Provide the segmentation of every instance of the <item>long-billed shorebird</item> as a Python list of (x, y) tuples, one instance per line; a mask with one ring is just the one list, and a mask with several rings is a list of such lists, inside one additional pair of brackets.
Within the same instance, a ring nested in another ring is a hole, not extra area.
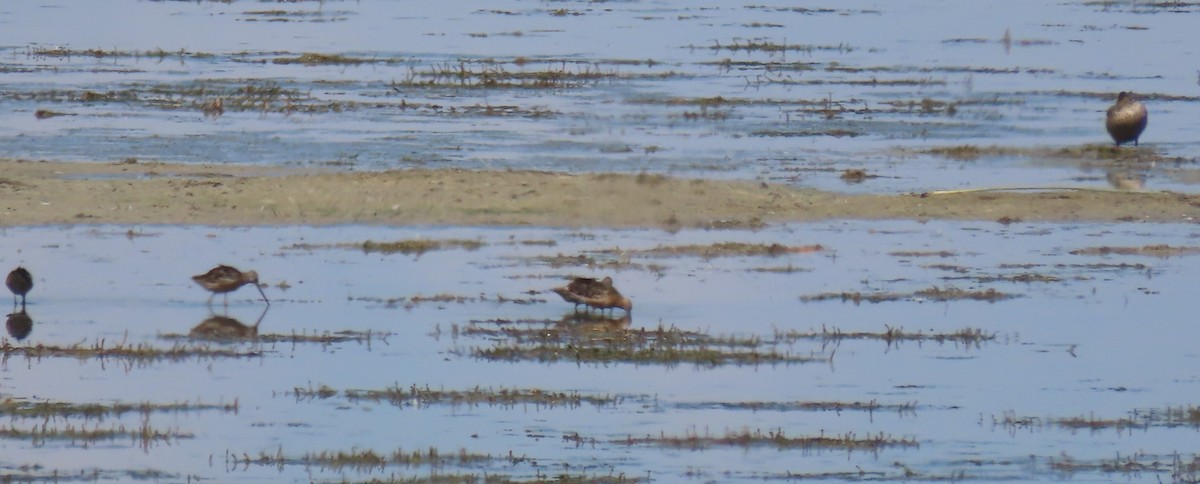
[(25, 307), (26, 295), (33, 287), (33, 280), (29, 271), (24, 268), (19, 266), (8, 274), (6, 281), (6, 285), (14, 295), (14, 308), (16, 305), (16, 297), (21, 296), (21, 306)]
[(269, 305), (269, 301), (258, 282), (258, 274), (254, 271), (243, 272), (233, 267), (221, 265), (203, 274), (191, 277), (195, 282), (212, 293), (208, 301), (210, 305), (215, 294), (220, 293), (225, 294), (225, 301), (227, 305), (227, 294), (246, 284), (253, 284), (262, 296), (264, 301)]
[(574, 303), (577, 311), (579, 305), (584, 305), (590, 308), (602, 309), (623, 308), (628, 314), (632, 309), (632, 302), (621, 294), (614, 286), (611, 277), (606, 277), (602, 280), (581, 277), (573, 279), (567, 286), (553, 288), (552, 290), (568, 302)]
[(1106, 121), (1106, 129), (1117, 146), (1130, 141), (1137, 147), (1139, 138), (1148, 123), (1148, 114), (1144, 105), (1135, 99), (1132, 92), (1119, 92), (1116, 103), (1107, 110)]

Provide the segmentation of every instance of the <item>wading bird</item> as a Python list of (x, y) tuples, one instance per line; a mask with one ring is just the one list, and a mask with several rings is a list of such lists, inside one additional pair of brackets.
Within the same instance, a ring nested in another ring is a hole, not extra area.
[(1135, 99), (1131, 92), (1120, 92), (1116, 103), (1107, 110), (1106, 123), (1106, 128), (1117, 146), (1132, 141), (1137, 147), (1140, 135), (1144, 130), (1148, 121), (1148, 114), (1144, 105)]
[(14, 295), (14, 308), (16, 305), (16, 297), (21, 296), (21, 306), (24, 307), (26, 295), (33, 287), (33, 280), (31, 275), (28, 270), (19, 266), (8, 274), (6, 281), (6, 285)]
[(242, 272), (235, 268), (223, 264), (203, 274), (191, 277), (195, 282), (212, 293), (208, 301), (210, 305), (215, 294), (220, 293), (225, 294), (225, 301), (227, 305), (227, 294), (246, 284), (253, 284), (262, 296), (264, 301), (269, 305), (270, 303), (258, 282), (258, 274), (254, 271)]
[(577, 311), (580, 304), (584, 305), (590, 308), (602, 309), (623, 308), (628, 314), (632, 309), (632, 302), (623, 296), (614, 286), (610, 277), (606, 277), (602, 280), (581, 277), (573, 279), (567, 286), (553, 288), (552, 290), (568, 302), (574, 303)]

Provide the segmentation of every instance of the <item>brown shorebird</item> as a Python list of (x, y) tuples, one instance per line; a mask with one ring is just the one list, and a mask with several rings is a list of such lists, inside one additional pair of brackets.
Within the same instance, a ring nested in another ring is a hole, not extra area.
[(584, 305), (590, 308), (602, 309), (623, 308), (628, 314), (632, 309), (632, 302), (624, 297), (620, 293), (614, 286), (610, 277), (605, 277), (602, 281), (591, 278), (575, 278), (566, 286), (551, 289), (568, 302), (574, 303), (577, 311), (579, 305)]
[(33, 280), (31, 274), (24, 268), (19, 266), (8, 274), (6, 281), (6, 285), (14, 295), (14, 308), (16, 305), (16, 296), (21, 296), (21, 306), (24, 307), (26, 295), (33, 287)]
[(193, 276), (193, 280), (207, 290), (213, 293), (207, 301), (210, 305), (215, 294), (220, 293), (225, 294), (225, 301), (227, 305), (227, 294), (246, 284), (253, 284), (262, 296), (264, 301), (269, 305), (270, 303), (258, 283), (258, 274), (254, 271), (242, 272), (235, 268), (224, 265), (220, 265), (204, 274)]
[(1116, 103), (1107, 110), (1106, 123), (1106, 129), (1115, 142), (1116, 146), (1131, 141), (1137, 146), (1140, 135), (1146, 127), (1148, 119), (1148, 114), (1144, 105), (1135, 99), (1131, 92), (1119, 92)]

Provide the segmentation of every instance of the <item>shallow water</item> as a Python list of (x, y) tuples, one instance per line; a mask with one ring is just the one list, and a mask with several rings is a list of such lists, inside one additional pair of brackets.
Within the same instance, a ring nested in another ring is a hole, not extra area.
[[(1197, 232), (1181, 225), (1002, 225), (993, 223), (835, 222), (776, 227), (756, 232), (413, 228), (372, 227), (213, 229), (143, 226), (131, 236), (117, 227), (6, 229), (0, 248), (34, 267), (36, 282), (27, 311), (34, 321), (32, 332), (19, 346), (144, 344), (159, 350), (184, 345), (257, 352), (249, 356), (184, 356), (178, 359), (9, 355), (3, 366), (4, 396), (18, 402), (238, 404), (236, 411), (212, 410), (49, 419), (50, 428), (148, 426), (175, 436), (162, 441), (125, 439), (31, 442), (7, 437), (5, 467), (42, 465), (31, 474), (93, 472), (116, 478), (153, 470), (165, 482), (199, 478), (224, 480), (327, 480), (484, 473), (522, 478), (560, 474), (677, 480), (690, 476), (725, 481), (783, 478), (788, 472), (903, 479), (906, 467), (914, 480), (956, 477), (962, 480), (1070, 478), (1087, 482), (1140, 477), (1123, 472), (1055, 469), (1050, 464), (1070, 457), (1085, 466), (1134, 455), (1141, 464), (1193, 456), (1197, 423), (1148, 420), (1134, 428), (1071, 429), (1059, 419), (1113, 420), (1193, 406), (1198, 384), (1188, 313), (1197, 258), (1070, 254), (1091, 247), (1193, 246)], [(630, 330), (665, 327), (770, 341), (777, 332), (882, 332), (891, 327), (935, 336), (974, 327), (994, 340), (963, 342), (800, 339), (758, 347), (817, 359), (812, 362), (718, 364), (600, 361), (488, 360), (474, 351), (505, 344), (509, 337), (469, 335), (467, 327), (552, 327), (572, 309), (546, 290), (574, 274), (609, 273), (635, 302)], [(211, 316), (204, 292), (185, 277), (230, 259), (261, 274), (272, 302), (268, 309), (248, 287), (232, 294), (226, 308), (219, 295), (212, 310), (250, 325), (261, 315), (258, 340), (212, 341), (185, 338), (189, 330)], [(533, 389), (619, 399), (605, 404), (560, 405), (374, 401), (350, 399), (345, 392), (415, 386), (447, 391)], [(724, 434), (745, 431), (780, 432), (792, 438), (848, 434), (910, 440), (911, 446), (852, 451), (819, 447), (777, 449), (769, 444), (711, 444), (700, 450), (624, 442), (628, 438)], [(343, 468), (295, 462), (308, 452), (428, 450), (451, 454), (463, 449), (496, 457), (483, 463)], [(998, 291), (1018, 297), (1000, 301), (933, 301), (914, 294), (884, 303), (803, 300), (825, 292), (906, 293), (932, 286)], [(776, 243), (797, 247), (820, 243), (820, 251), (756, 256), (653, 255), (644, 249), (719, 242)], [(481, 248), (430, 251), (421, 255), (383, 254), (322, 244), (413, 239), (479, 241)], [(545, 265), (545, 256), (595, 256), (594, 264), (623, 260), (619, 271)], [(272, 338), (349, 331), (373, 336), (342, 342), (273, 342)], [(877, 410), (804, 410), (801, 403), (876, 402)], [(980, 278), (1020, 274), (1057, 278), (1025, 283)], [(9, 425), (21, 429), (40, 426), (42, 419), (12, 416)], [(458, 301), (406, 303), (416, 296), (460, 296)], [(253, 463), (262, 454), (290, 459), (289, 463)], [(180, 258), (176, 246), (187, 243), (191, 257)], [(331, 395), (298, 394), (326, 386)]]
[[(48, 1), (7, 4), (0, 11), (0, 71), (4, 71), (0, 133), (7, 156), (98, 161), (133, 158), (171, 161), (333, 165), (353, 169), (425, 167), (518, 168), (581, 171), (667, 172), (703, 176), (758, 178), (844, 191), (901, 192), (985, 186), (1106, 185), (1105, 172), (1115, 169), (1145, 178), (1147, 189), (1192, 190), (1198, 146), (1190, 132), (1197, 105), (1197, 50), (1190, 40), (1196, 10), (1187, 4), (994, 2), (977, 3), (909, 2), (900, 5), (845, 1), (826, 8), (797, 8), (788, 4), (695, 4), (691, 2), (456, 2), (453, 6), (362, 2), (121, 2), (87, 6)], [(1102, 114), (1120, 90), (1134, 90), (1147, 99), (1152, 121), (1141, 141), (1164, 162), (1122, 166), (1103, 160), (1058, 160), (1043, 153), (958, 160), (921, 153), (931, 147), (964, 145), (1055, 148), (1108, 144)], [(846, 169), (863, 169), (879, 177), (848, 185), (838, 177)], [(225, 113), (206, 117), (203, 106), (223, 98)], [(342, 56), (297, 63), (305, 53)], [(35, 120), (38, 109), (63, 115)]]
[[(567, 476), (709, 482), (784, 480), (799, 476), (853, 480), (1196, 480), (1197, 385), (1190, 315), (1196, 257), (1072, 253), (1092, 247), (1196, 246), (1191, 225), (862, 222), (835, 221), (743, 231), (571, 230), (529, 228), (337, 227), (29, 227), (0, 229), (0, 268), (26, 264), (37, 278), (26, 312), (34, 324), (25, 339), (9, 336), (0, 375), (0, 394), (9, 404), (188, 404), (183, 411), (29, 415), (4, 407), (9, 427), (0, 427), (4, 472), (65, 480), (361, 481), (465, 475), (531, 479)], [(340, 170), (445, 167), (675, 173), (701, 177), (760, 179), (849, 192), (902, 192), (992, 186), (1106, 186), (1111, 172), (1145, 176), (1145, 188), (1193, 191), (1198, 145), (1190, 131), (1197, 103), (1194, 5), (1137, 3), (843, 2), (803, 11), (793, 5), (674, 2), (168, 2), (62, 2), (43, 0), (0, 5), (0, 139), (5, 156), (102, 162), (126, 159), (327, 166)], [(1150, 163), (1052, 156), (1058, 149), (1107, 144), (1102, 113), (1121, 89), (1145, 95), (1152, 119), (1142, 142)], [(547, 291), (574, 275), (610, 275), (636, 305), (628, 323), (572, 323), (571, 307)], [(589, 359), (657, 334), (660, 327), (702, 341), (697, 348), (723, 350), (728, 360)], [(222, 262), (259, 271), (272, 303), (267, 307), (250, 287), (214, 300), (187, 278)], [(788, 245), (780, 255), (673, 255), (657, 249), (729, 242)], [(363, 251), (363, 241), (476, 241), (480, 247), (432, 250), (419, 255)], [(485, 393), (467, 401), (354, 398), (355, 392), (414, 388)], [(218, 316), (233, 318), (258, 337), (219, 341), (188, 334)], [(925, 153), (926, 149), (965, 145), (1040, 149), (961, 160)], [(504, 401), (501, 390), (561, 392), (601, 402)], [(929, 288), (1014, 296), (999, 301), (936, 300)], [(454, 456), (439, 462), (377, 463), (399, 449)], [(889, 328), (911, 337), (949, 337), (968, 329), (983, 341), (882, 340)], [(307, 53), (345, 56), (342, 63), (285, 63)], [(847, 436), (856, 449), (793, 439)], [(879, 176), (853, 185), (840, 179), (847, 168)], [(492, 360), (485, 352), (515, 346), (526, 353)], [(841, 293), (894, 298), (883, 302), (842, 300)], [(356, 459), (320, 461), (321, 453), (355, 453)], [(225, 112), (206, 116), (203, 107), (223, 98)], [(120, 430), (115, 436), (87, 435), (80, 430)]]

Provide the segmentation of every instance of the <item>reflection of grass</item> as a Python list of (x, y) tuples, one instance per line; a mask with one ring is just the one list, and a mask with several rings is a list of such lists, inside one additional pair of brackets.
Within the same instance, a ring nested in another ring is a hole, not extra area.
[(71, 417), (96, 418), (118, 417), (127, 413), (136, 412), (145, 415), (152, 413), (179, 413), (210, 410), (217, 410), (228, 413), (237, 413), (239, 403), (223, 404), (180, 403), (161, 404), (146, 402), (134, 404), (123, 403), (101, 404), (79, 404), (67, 402), (38, 401), (34, 402), (8, 399), (0, 403), (0, 415), (15, 418), (67, 418)]
[(290, 343), (294, 344), (311, 343), (326, 345), (335, 343), (352, 342), (369, 345), (377, 339), (386, 345), (392, 333), (354, 330), (340, 330), (335, 332), (326, 331), (309, 333), (305, 332), (285, 334), (266, 333), (241, 337), (222, 334), (179, 334), (175, 333), (159, 334), (159, 338), (165, 340), (209, 340), (223, 342), (229, 342), (243, 340), (259, 343)]
[(1004, 428), (1010, 432), (1022, 429), (1052, 427), (1057, 427), (1069, 430), (1113, 430), (1120, 432), (1136, 429), (1143, 430), (1153, 427), (1173, 428), (1178, 427), (1188, 427), (1200, 430), (1200, 408), (1189, 405), (1187, 406), (1131, 411), (1124, 417), (1110, 418), (1093, 415), (1068, 417), (1021, 417), (1010, 411), (998, 417), (993, 416), (993, 425)]
[(882, 411), (895, 411), (902, 414), (914, 414), (917, 407), (916, 403), (882, 404), (874, 400), (866, 402), (816, 401), (773, 402), (752, 401), (748, 402), (704, 402), (675, 405), (679, 408), (709, 409), (718, 408), (725, 410), (776, 411), (830, 411), (834, 412), (857, 411), (872, 413)]
[(838, 435), (827, 435), (823, 434), (810, 436), (789, 437), (781, 430), (763, 432), (759, 430), (744, 430), (735, 432), (728, 432), (722, 436), (703, 435), (690, 432), (682, 436), (659, 435), (638, 438), (632, 437), (611, 441), (615, 444), (655, 446), (695, 450), (701, 450), (717, 447), (768, 447), (780, 450), (838, 450), (874, 452), (893, 447), (908, 448), (919, 447), (919, 443), (913, 438), (895, 438), (882, 434), (859, 436), (853, 433)]
[(177, 344), (169, 348), (161, 348), (142, 343), (134, 345), (123, 343), (110, 344), (102, 340), (92, 344), (79, 343), (69, 346), (47, 345), (41, 344), (25, 346), (17, 346), (6, 341), (0, 348), (0, 355), (6, 358), (14, 356), (23, 356), (30, 359), (53, 358), (68, 358), (108, 360), (121, 360), (140, 364), (161, 361), (184, 361), (190, 359), (240, 358), (261, 357), (263, 353), (258, 350), (239, 351), (226, 348), (214, 348), (204, 345), (185, 345)]
[(901, 327), (892, 327), (885, 325), (885, 331), (879, 332), (850, 332), (844, 331), (839, 328), (830, 328), (822, 327), (820, 331), (776, 331), (774, 338), (780, 341), (792, 341), (804, 339), (817, 340), (824, 342), (840, 342), (844, 340), (861, 340), (866, 339), (881, 340), (891, 344), (903, 341), (912, 341), (916, 342), (931, 341), (941, 343), (949, 342), (976, 345), (982, 342), (991, 341), (996, 338), (996, 333), (986, 333), (980, 328), (964, 328), (953, 332), (943, 333), (917, 331), (913, 332), (905, 330)]
[(832, 51), (840, 53), (850, 53), (856, 48), (844, 43), (819, 45), (821, 44), (788, 44), (784, 42), (775, 42), (767, 40), (736, 40), (725, 44), (718, 42), (707, 47), (713, 50), (720, 50), (758, 52), (795, 52), (812, 53), (818, 51)]
[(991, 288), (984, 290), (969, 290), (953, 287), (940, 288), (933, 286), (926, 289), (918, 290), (911, 293), (885, 292), (864, 293), (859, 292), (824, 293), (801, 296), (801, 300), (807, 302), (834, 300), (848, 301), (858, 304), (864, 301), (875, 303), (890, 301), (921, 299), (937, 301), (975, 300), (980, 301), (995, 302), (1018, 297), (1020, 295), (1001, 292)]
[(106, 428), (98, 426), (78, 426), (70, 424), (59, 426), (46, 423), (33, 425), (28, 428), (20, 428), (13, 423), (6, 427), (0, 426), (0, 439), (9, 439), (30, 440), (34, 446), (43, 446), (49, 441), (66, 441), (76, 444), (92, 445), (101, 441), (131, 440), (145, 450), (155, 443), (168, 443), (173, 440), (193, 437), (192, 435), (174, 430), (163, 430), (151, 427), (145, 419), (140, 426), (129, 428), (122, 425), (116, 425)]
[(407, 309), (412, 309), (422, 304), (431, 303), (440, 304), (444, 303), (465, 304), (479, 302), (492, 302), (498, 304), (513, 304), (524, 305), (545, 303), (546, 299), (536, 298), (515, 298), (497, 294), (492, 299), (483, 294), (476, 296), (467, 296), (444, 293), (429, 296), (417, 295), (407, 297), (403, 296), (386, 298), (378, 297), (352, 297), (351, 300), (379, 303), (391, 308), (400, 307)]

